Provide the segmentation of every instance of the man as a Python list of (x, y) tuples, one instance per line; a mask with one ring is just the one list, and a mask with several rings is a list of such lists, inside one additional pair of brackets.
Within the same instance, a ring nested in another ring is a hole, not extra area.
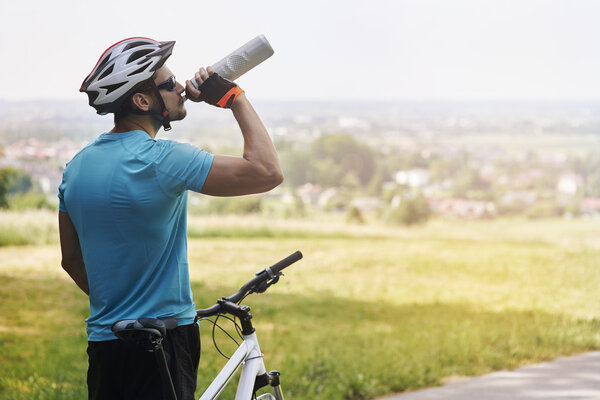
[(162, 397), (160, 376), (152, 355), (116, 339), (110, 326), (119, 319), (175, 317), (179, 327), (169, 331), (164, 343), (170, 370), (179, 399), (193, 399), (199, 358), (199, 336), (188, 273), (186, 235), (187, 189), (214, 196), (231, 196), (265, 192), (280, 184), (283, 178), (275, 149), (265, 128), (242, 90), (234, 84), (203, 68), (194, 75), (199, 90), (186, 80), (185, 91), (189, 100), (231, 109), (244, 137), (243, 157), (213, 155), (191, 145), (154, 139), (161, 126), (168, 130), (171, 122), (183, 119), (186, 115), (183, 96), (184, 89), (164, 63), (171, 54), (175, 42), (159, 42), (146, 38), (129, 38), (117, 43), (106, 50), (92, 71), (84, 81), (80, 90), (88, 94), (90, 104), (100, 114), (115, 113), (115, 127), (85, 147), (67, 164), (59, 190), (60, 207), (59, 222), (63, 268), (89, 297), (91, 314), (87, 321), (89, 366), (88, 379), (89, 399), (158, 399)]

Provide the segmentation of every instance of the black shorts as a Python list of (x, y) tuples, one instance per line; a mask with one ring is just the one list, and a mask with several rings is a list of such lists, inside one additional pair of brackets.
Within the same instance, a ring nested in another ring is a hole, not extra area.
[[(89, 400), (160, 400), (164, 399), (161, 377), (154, 354), (118, 339), (109, 341), (95, 342), (88, 342), (89, 369), (87, 377)], [(198, 326), (194, 324), (178, 327), (173, 330), (168, 331), (163, 343), (166, 357), (178, 400), (193, 400), (196, 387), (197, 376), (200, 353), (200, 342)]]

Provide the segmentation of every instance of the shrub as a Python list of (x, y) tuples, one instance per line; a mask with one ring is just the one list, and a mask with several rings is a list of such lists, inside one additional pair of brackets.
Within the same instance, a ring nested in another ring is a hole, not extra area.
[(242, 196), (238, 197), (194, 197), (191, 202), (190, 211), (191, 213), (200, 214), (215, 214), (219, 215), (234, 214), (251, 214), (260, 213), (262, 209), (262, 200), (260, 196)]
[(47, 198), (44, 194), (31, 191), (25, 193), (18, 193), (14, 195), (9, 197), (8, 208), (12, 210), (20, 211), (28, 209), (42, 209), (57, 210), (57, 204), (49, 202)]
[(0, 208), (8, 208), (9, 206), (10, 197), (18, 193), (24, 193), (30, 191), (32, 187), (31, 177), (23, 171), (10, 167), (0, 169)]
[(392, 207), (387, 216), (387, 222), (394, 225), (413, 225), (426, 222), (432, 213), (426, 200), (421, 194), (417, 196), (412, 198), (403, 198), (398, 206)]
[(56, 213), (46, 210), (30, 210), (26, 211), (0, 211), (0, 246), (25, 245), (40, 245), (54, 243), (58, 242), (58, 226)]
[(527, 209), (525, 213), (528, 218), (533, 219), (548, 218), (561, 216), (565, 212), (564, 208), (553, 202), (538, 202)]
[(346, 221), (350, 223), (354, 223), (363, 224), (365, 223), (365, 220), (361, 212), (357, 207), (353, 206), (349, 209), (349, 210), (346, 216)]

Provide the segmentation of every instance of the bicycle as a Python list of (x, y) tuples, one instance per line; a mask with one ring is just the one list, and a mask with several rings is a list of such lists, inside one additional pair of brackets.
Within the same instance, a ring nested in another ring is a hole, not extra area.
[[(213, 315), (219, 317), (225, 314), (229, 314), (240, 320), (243, 341), (198, 400), (212, 400), (217, 398), (241, 366), (242, 369), (236, 393), (235, 400), (284, 400), (280, 384), (280, 371), (272, 371), (267, 374), (257, 336), (251, 320), (250, 307), (239, 303), (252, 293), (263, 293), (272, 285), (278, 282), (282, 275), (281, 271), (303, 257), (301, 251), (297, 251), (291, 255), (269, 267), (261, 270), (252, 279), (247, 282), (233, 295), (219, 299), (216, 304), (208, 308), (196, 310), (197, 320), (205, 320)], [(112, 332), (120, 339), (140, 346), (146, 350), (155, 354), (164, 387), (168, 393), (168, 400), (177, 400), (172, 380), (169, 371), (162, 342), (168, 330), (173, 329), (177, 326), (177, 321), (173, 318), (159, 319), (149, 318), (119, 320), (112, 325)], [(270, 385), (274, 394), (266, 393), (256, 397), (256, 391)], [(217, 327), (216, 321), (209, 320)]]

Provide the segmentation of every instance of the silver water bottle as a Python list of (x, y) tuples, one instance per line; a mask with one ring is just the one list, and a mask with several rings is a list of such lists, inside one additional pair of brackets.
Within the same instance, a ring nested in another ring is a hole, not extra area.
[[(259, 35), (231, 53), (216, 63), (212, 65), (213, 70), (224, 78), (233, 81), (253, 68), (274, 54), (274, 51), (264, 35)], [(193, 76), (190, 82), (197, 88), (199, 88)]]

